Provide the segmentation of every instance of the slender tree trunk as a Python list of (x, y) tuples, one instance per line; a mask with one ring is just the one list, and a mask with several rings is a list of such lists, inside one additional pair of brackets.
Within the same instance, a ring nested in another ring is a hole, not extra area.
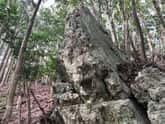
[(109, 31), (110, 29), (111, 36), (113, 43), (118, 45), (117, 38), (114, 25), (113, 19), (109, 14), (109, 25), (110, 23), (109, 27)]
[(128, 36), (128, 19), (126, 17), (124, 20), (124, 47), (127, 52), (129, 51), (129, 47)]
[(4, 48), (4, 42), (1, 42), (0, 49), (0, 56), (1, 56), (3, 52), (2, 52)]
[(22, 104), (21, 106), (22, 101), (22, 97), (20, 92), (20, 95), (18, 97), (17, 103), (18, 117), (18, 124), (21, 124), (22, 117), (21, 112), (21, 108)]
[(5, 28), (3, 24), (0, 24), (0, 39), (5, 31)]
[[(8, 79), (10, 75), (11, 69), (12, 71), (13, 59), (11, 55), (11, 60), (9, 66), (8, 71), (5, 78), (4, 77), (4, 82), (8, 83)], [(2, 80), (2, 82), (3, 82), (3, 81)]]
[[(162, 55), (163, 58), (163, 55), (165, 55), (165, 31), (163, 27), (161, 25), (160, 32), (160, 38), (161, 50), (160, 54)], [(162, 60), (163, 60), (164, 59), (162, 59)]]
[(92, 0), (90, 0), (91, 5), (93, 13), (96, 19), (100, 24), (102, 22), (100, 21), (101, 19), (100, 20), (99, 15), (95, 7), (94, 1)]
[[(145, 34), (146, 38), (146, 42), (149, 48), (150, 53), (152, 58), (153, 58), (153, 49), (155, 48), (153, 48), (151, 35), (149, 35), (149, 32), (146, 32)], [(143, 18), (144, 17), (140, 17), (140, 19), (139, 17), (141, 24), (142, 22), (143, 28), (147, 28), (145, 26), (146, 24)]]
[(138, 17), (136, 8), (136, 4), (135, 0), (132, 0), (133, 12), (134, 19), (136, 24), (136, 26), (139, 32), (141, 40), (140, 47), (141, 45), (141, 51), (142, 59), (146, 61), (147, 61), (147, 58), (145, 50), (145, 45), (143, 32), (141, 27), (140, 22)]
[(125, 50), (128, 56), (128, 60), (131, 60), (131, 46), (130, 41), (128, 37), (129, 37), (129, 33), (128, 29), (129, 31), (128, 20), (128, 16), (126, 13), (124, 21), (124, 41), (125, 45), (123, 46), (125, 46)]
[(28, 113), (27, 124), (31, 124), (31, 106), (30, 93), (30, 82), (28, 82), (26, 86), (27, 92), (26, 91), (27, 97), (27, 107)]
[(4, 42), (1, 41), (0, 45), (0, 49), (2, 49), (3, 45)]
[(10, 79), (13, 69), (14, 70), (13, 66), (14, 68), (14, 61), (12, 57), (12, 61), (10, 65), (9, 72), (7, 74), (7, 78), (6, 76), (5, 82), (7, 82), (8, 83)]
[(157, 1), (158, 0), (152, 0), (154, 6), (156, 10), (158, 16), (163, 27), (165, 30), (165, 22), (163, 17), (161, 13), (161, 10)]
[(16, 0), (7, 0), (7, 4), (9, 7), (15, 4), (16, 2)]
[(136, 61), (138, 58), (138, 54), (133, 41), (133, 40), (132, 36), (129, 31), (128, 34), (129, 39), (133, 52), (133, 57)]
[(8, 83), (6, 81), (6, 79), (8, 75), (9, 70), (10, 71), (12, 60), (12, 55), (10, 55), (9, 61), (5, 70), (5, 72), (2, 80), (2, 84), (4, 83)]
[(8, 51), (9, 51), (9, 47), (7, 46), (3, 55), (3, 57), (0, 64), (0, 71), (5, 63), (5, 61)]
[(101, 1), (103, 0), (99, 0), (97, 1), (98, 3), (98, 9), (99, 7), (98, 14), (100, 24), (103, 24), (102, 15), (102, 5)]
[(123, 21), (124, 32), (124, 48), (128, 54), (129, 50), (129, 46), (128, 33), (128, 16), (126, 8), (125, 0), (122, 0), (121, 2), (120, 0), (120, 4), (121, 8), (120, 6), (122, 12), (123, 18), (124, 23)]
[(152, 55), (153, 58), (154, 47), (153, 49), (153, 47), (151, 39), (152, 40), (149, 35), (148, 33), (147, 37), (147, 41), (149, 49)]
[(13, 104), (15, 93), (15, 89), (16, 91), (17, 84), (19, 77), (21, 69), (21, 67), (23, 63), (23, 55), (27, 46), (27, 43), (29, 38), (32, 31), (33, 24), (38, 10), (41, 2), (41, 0), (39, 0), (36, 7), (31, 19), (29, 23), (29, 25), (25, 36), (22, 42), (22, 43), (19, 53), (17, 62), (15, 70), (12, 77), (11, 84), (9, 88), (9, 93), (7, 99), (6, 110), (4, 115), (2, 121), (3, 124), (7, 124), (10, 117), (11, 117)]
[(2, 80), (6, 71), (6, 69), (9, 63), (9, 59), (11, 55), (11, 49), (9, 49), (9, 50), (6, 57), (5, 62), (1, 70), (0, 71), (0, 83), (5, 83), (3, 82), (2, 81)]
[[(106, 0), (106, 9), (109, 20), (109, 28), (111, 36), (112, 41), (115, 45), (116, 43), (118, 47), (117, 37), (116, 34), (115, 25), (113, 19), (113, 14), (112, 5), (112, 1), (110, 0), (111, 1)], [(110, 6), (109, 4), (110, 2)]]

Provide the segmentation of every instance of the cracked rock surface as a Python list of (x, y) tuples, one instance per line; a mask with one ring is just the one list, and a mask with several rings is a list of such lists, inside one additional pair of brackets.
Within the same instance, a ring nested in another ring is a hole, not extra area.
[(131, 85), (132, 91), (137, 100), (145, 106), (146, 106), (148, 115), (150, 120), (152, 124), (164, 124), (165, 122), (165, 73), (160, 71), (158, 68), (149, 67), (144, 69), (138, 74), (138, 75), (135, 80), (136, 83)]
[(55, 101), (54, 109), (50, 116), (54, 124), (165, 124), (165, 112), (164, 97), (165, 89), (164, 91), (165, 83), (165, 74), (157, 69), (152, 67), (146, 68), (140, 71), (138, 75), (136, 76), (135, 81), (130, 84), (124, 81), (121, 77), (122, 75), (124, 77), (125, 74), (119, 73), (117, 68), (119, 64), (121, 64), (127, 61), (126, 55), (122, 53), (119, 49), (115, 47), (111, 40), (109, 36), (95, 19), (90, 12), (86, 7), (79, 7), (69, 14), (66, 20), (65, 31), (65, 37), (64, 41), (60, 47), (59, 55), (56, 62), (57, 66), (56, 80), (53, 85), (54, 95), (54, 103)]

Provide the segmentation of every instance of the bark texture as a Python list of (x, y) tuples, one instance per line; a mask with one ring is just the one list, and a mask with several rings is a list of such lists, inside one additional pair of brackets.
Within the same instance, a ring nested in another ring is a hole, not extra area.
[(8, 51), (9, 51), (9, 47), (7, 46), (3, 55), (2, 54), (3, 57), (0, 64), (0, 71), (5, 63), (5, 61)]
[(146, 61), (147, 61), (147, 58), (145, 50), (145, 40), (143, 32), (141, 27), (139, 18), (137, 14), (136, 5), (136, 0), (131, 0), (132, 2), (133, 10), (133, 14), (137, 29), (139, 31), (141, 42), (140, 44), (141, 46), (140, 45), (141, 49), (142, 59)]
[(6, 69), (8, 65), (8, 64), (11, 54), (11, 50), (9, 48), (9, 50), (5, 59), (6, 59), (4, 62), (4, 64), (0, 72), (0, 83), (5, 83), (3, 82), (2, 81), (2, 80), (6, 73), (5, 74), (6, 70)]
[(6, 109), (3, 119), (1, 123), (3, 124), (7, 124), (9, 119), (10, 119), (12, 112), (13, 103), (15, 94), (15, 92), (17, 85), (19, 77), (20, 71), (21, 71), (21, 67), (23, 63), (23, 55), (25, 51), (27, 46), (28, 40), (32, 31), (33, 24), (38, 10), (41, 2), (41, 0), (39, 0), (36, 7), (31, 19), (29, 23), (27, 31), (21, 45), (21, 48), (20, 48), (17, 62), (15, 70), (12, 76), (11, 84), (9, 90), (9, 92), (7, 100)]

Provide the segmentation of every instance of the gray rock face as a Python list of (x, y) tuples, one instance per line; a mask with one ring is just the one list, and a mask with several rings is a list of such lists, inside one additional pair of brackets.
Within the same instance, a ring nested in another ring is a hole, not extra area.
[(118, 65), (126, 61), (126, 56), (119, 50), (114, 46), (109, 36), (97, 22), (93, 16), (90, 13), (88, 9), (84, 7), (80, 7), (79, 9), (75, 9), (68, 17), (66, 20), (65, 35), (65, 39), (61, 47), (57, 61), (57, 68), (56, 81), (53, 85), (54, 92), (55, 108), (51, 115), (51, 117), (55, 124), (164, 124), (165, 117), (164, 115), (165, 111), (164, 98), (165, 74), (155, 68), (147, 68), (141, 71), (136, 78), (135, 82), (132, 82), (131, 85), (123, 80), (122, 80), (117, 69)]
[(134, 95), (138, 100), (141, 103), (147, 103), (152, 100), (154, 101), (158, 101), (162, 99), (164, 96), (165, 98), (165, 87), (164, 89), (165, 83), (165, 73), (161, 72), (159, 69), (150, 67), (144, 69), (140, 72), (139, 73), (135, 80), (136, 83), (135, 83), (131, 85), (132, 91)]
[(165, 122), (165, 73), (160, 71), (158, 68), (154, 68), (150, 67), (148, 68), (146, 68), (141, 71), (136, 78), (136, 83), (131, 85), (132, 91), (137, 100), (141, 103), (147, 105), (146, 107), (147, 107), (149, 119), (150, 119), (152, 124), (164, 124)]
[(151, 124), (164, 124), (165, 122), (165, 102), (163, 98), (160, 102), (150, 101), (148, 104), (148, 115), (151, 122)]
[[(116, 68), (117, 64), (119, 64), (124, 61), (125, 57), (116, 47), (114, 47), (109, 36), (104, 32), (100, 25), (91, 14), (87, 8), (82, 7), (81, 9), (76, 9), (73, 13), (69, 15), (66, 22), (65, 31), (65, 37), (63, 45), (61, 50), (59, 54), (58, 62), (65, 68), (65, 73), (59, 70), (58, 77), (68, 77), (68, 81), (72, 84), (74, 91), (80, 95), (83, 102), (90, 99), (94, 102), (105, 100), (112, 99), (112, 97), (119, 98), (127, 98), (129, 95), (129, 89), (123, 82), (120, 78), (117, 72)], [(113, 81), (113, 84), (109, 79), (110, 77)], [(61, 82), (65, 82), (60, 78)]]
[(126, 99), (127, 100), (119, 100), (107, 102), (102, 102), (97, 104), (93, 104), (87, 103), (89, 104), (84, 104), (69, 106), (70, 107), (66, 106), (64, 108), (60, 109), (59, 110), (64, 120), (65, 124), (143, 124), (139, 115), (137, 114), (139, 114), (135, 109), (134, 105), (132, 104), (130, 100)]

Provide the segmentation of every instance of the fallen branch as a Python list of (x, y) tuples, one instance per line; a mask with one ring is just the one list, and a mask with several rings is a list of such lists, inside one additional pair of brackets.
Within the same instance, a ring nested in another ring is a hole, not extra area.
[(44, 116), (45, 115), (46, 117), (46, 114), (44, 110), (41, 106), (39, 102), (35, 96), (34, 92), (31, 90), (30, 91), (35, 101), (42, 112)]

